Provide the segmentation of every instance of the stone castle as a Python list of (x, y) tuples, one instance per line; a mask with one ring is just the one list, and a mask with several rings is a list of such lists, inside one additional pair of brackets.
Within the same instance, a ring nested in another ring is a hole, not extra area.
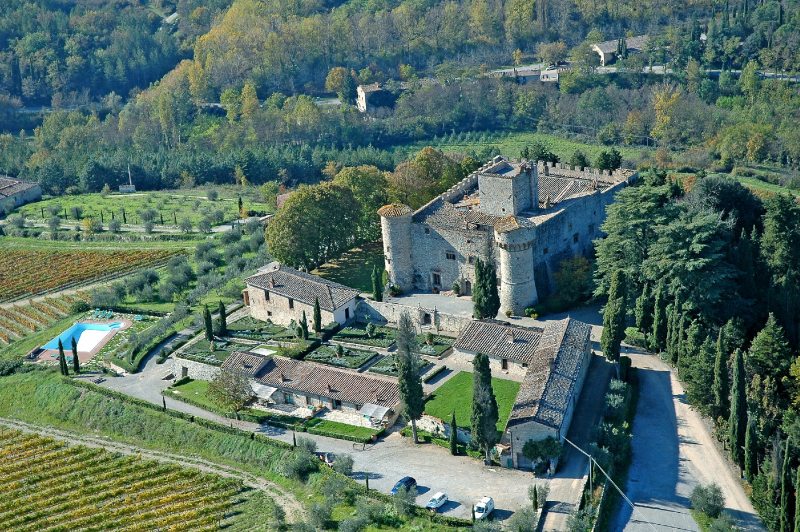
[(402, 291), (430, 291), (449, 290), (457, 282), (462, 295), (470, 295), (475, 279), (474, 265), (476, 259), (496, 261), (501, 311), (519, 315), (554, 289), (553, 274), (563, 259), (591, 253), (593, 240), (601, 236), (600, 227), (605, 217), (606, 206), (613, 201), (615, 193), (636, 177), (634, 171), (622, 169), (611, 172), (587, 168), (581, 169), (559, 164), (510, 160), (498, 156), (453, 187), (416, 211), (403, 204), (387, 205), (378, 210), (381, 220), (386, 269), (390, 283)]

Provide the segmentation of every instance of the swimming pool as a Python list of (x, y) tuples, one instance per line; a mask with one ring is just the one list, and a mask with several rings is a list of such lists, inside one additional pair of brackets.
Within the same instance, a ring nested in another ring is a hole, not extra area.
[(64, 331), (59, 335), (43, 346), (44, 349), (51, 350), (57, 350), (60, 339), (66, 352), (71, 349), (72, 338), (75, 339), (79, 352), (90, 352), (112, 331), (121, 328), (123, 324), (120, 322), (116, 322), (104, 324), (92, 323), (80, 323), (79, 321)]

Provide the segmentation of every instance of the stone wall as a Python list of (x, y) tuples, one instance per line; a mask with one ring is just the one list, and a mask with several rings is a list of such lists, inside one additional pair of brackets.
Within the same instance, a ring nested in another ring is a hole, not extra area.
[(468, 318), (441, 313), (437, 310), (410, 306), (387, 302), (378, 302), (370, 300), (362, 300), (356, 310), (356, 315), (359, 320), (396, 326), (401, 313), (405, 310), (409, 312), (416, 325), (423, 331), (435, 331), (456, 335), (472, 321)]
[[(501, 378), (506, 378), (510, 380), (522, 381), (528, 369), (527, 366), (515, 361), (507, 360), (507, 369), (503, 369), (501, 359), (496, 358), (489, 356), (490, 367), (492, 375)], [(475, 354), (470, 352), (458, 350), (454, 348), (451, 353), (447, 358), (448, 362), (454, 362), (463, 365), (472, 364)]]
[[(302, 318), (302, 312), (306, 312), (306, 318), (310, 328), (313, 326), (313, 305), (306, 304), (296, 300), (292, 301), (292, 309), (289, 305), (289, 298), (271, 292), (267, 301), (266, 296), (266, 290), (251, 286), (247, 290), (251, 316), (255, 319), (272, 322), (279, 325), (289, 325), (293, 319), (298, 324)], [(358, 298), (354, 298), (345, 305), (333, 312), (321, 308), (321, 315), (323, 327), (335, 321), (343, 324), (354, 316)]]
[(196, 361), (186, 359), (176, 356), (173, 360), (173, 373), (177, 379), (188, 377), (194, 380), (212, 381), (221, 371), (219, 367)]
[[(477, 257), (485, 261), (493, 244), (492, 232), (487, 229), (442, 229), (421, 224), (413, 224), (411, 231), (413, 274), (413, 285), (419, 290), (430, 291), (434, 288), (434, 273), (439, 274), (440, 282), (439, 289), (450, 290), (454, 281), (458, 281), (463, 290), (468, 280), (473, 286), (475, 281), (474, 262)], [(453, 254), (454, 259), (448, 259), (448, 251)]]

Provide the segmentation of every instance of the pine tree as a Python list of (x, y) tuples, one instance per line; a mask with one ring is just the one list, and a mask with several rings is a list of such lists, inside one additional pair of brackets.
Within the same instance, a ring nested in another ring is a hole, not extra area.
[(205, 334), (206, 338), (209, 342), (213, 341), (214, 337), (213, 332), (213, 327), (211, 315), (207, 305), (208, 304), (204, 305), (203, 315), (205, 330)]
[(371, 276), (372, 286), (372, 293), (374, 301), (382, 301), (383, 293), (382, 280), (382, 276), (377, 267), (374, 264)]
[(62, 375), (67, 376), (68, 374), (68, 368), (64, 352), (63, 343), (59, 337), (58, 345), (59, 357), (59, 361), (60, 371)]
[(737, 349), (734, 353), (733, 374), (731, 393), (729, 424), (729, 434), (728, 441), (732, 460), (741, 467), (743, 464), (743, 457), (744, 433), (746, 429), (745, 424), (747, 420), (746, 407), (744, 358), (741, 349)]
[(790, 513), (791, 509), (793, 509), (795, 505), (792, 499), (793, 493), (792, 478), (792, 471), (790, 467), (790, 454), (789, 437), (785, 442), (783, 463), (781, 473), (780, 500), (781, 504), (780, 509), (780, 532), (792, 532), (792, 521)]
[(411, 421), (414, 443), (419, 443), (417, 432), (416, 421), (420, 419), (424, 410), (424, 399), (423, 388), (420, 376), (420, 361), (417, 349), (416, 331), (408, 311), (403, 311), (398, 321), (398, 328), (395, 341), (397, 350), (395, 356), (398, 369), (398, 384), (401, 400), (401, 413)]
[(616, 363), (619, 359), (621, 342), (624, 338), (625, 332), (626, 302), (626, 277), (623, 270), (617, 270), (612, 274), (608, 297), (608, 301), (603, 310), (603, 328), (600, 345), (604, 355), (608, 360)]
[(78, 356), (77, 347), (77, 342), (73, 336), (71, 339), (71, 344), (73, 359), (72, 357), (73, 363), (73, 370), (75, 374), (80, 374), (80, 364)]
[(479, 352), (473, 359), (473, 396), (471, 426), (471, 433), (473, 441), (484, 450), (486, 464), (490, 464), (490, 453), (498, 439), (498, 434), (496, 425), (498, 420), (498, 406), (493, 391), (491, 380), (491, 371), (488, 356)]
[(457, 455), (458, 453), (457, 425), (456, 420), (455, 411), (453, 411), (450, 424), (451, 429), (449, 441), (451, 455)]
[(309, 331), (307, 318), (305, 310), (302, 310), (302, 316), (300, 322), (300, 326), (303, 340), (307, 340), (309, 337)]
[(227, 323), (226, 310), (223, 302), (220, 299), (218, 308), (220, 325), (219, 323), (219, 332), (220, 336), (227, 336)]
[(744, 457), (743, 476), (751, 483), (757, 472), (758, 461), (757, 456), (758, 451), (757, 446), (757, 438), (755, 432), (755, 423), (748, 415), (748, 419), (745, 433), (744, 452)]
[(653, 313), (653, 321), (650, 345), (652, 350), (658, 352), (664, 351), (667, 341), (668, 324), (665, 293), (664, 285), (660, 283), (655, 293)]
[(322, 326), (321, 310), (318, 298), (315, 298), (315, 301), (313, 311), (313, 325), (314, 331), (318, 334), (321, 332)]
[(723, 326), (719, 331), (716, 346), (714, 369), (713, 394), (713, 404), (715, 417), (727, 417), (729, 413), (728, 410), (728, 396), (729, 392), (728, 371), (727, 362), (729, 358), (729, 353), (725, 352), (726, 343), (725, 334), (725, 329)]

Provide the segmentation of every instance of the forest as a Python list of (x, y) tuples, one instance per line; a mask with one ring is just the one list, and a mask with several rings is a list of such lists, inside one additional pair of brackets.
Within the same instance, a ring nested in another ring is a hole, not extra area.
[(783, 504), (797, 496), (791, 480), (800, 462), (800, 418), (797, 407), (800, 396), (800, 301), (798, 271), (800, 260), (800, 207), (791, 195), (771, 195), (762, 199), (731, 179), (716, 177), (680, 180), (668, 178), (663, 172), (646, 172), (642, 184), (623, 190), (609, 210), (603, 228), (609, 236), (597, 243), (596, 293), (620, 304), (633, 327), (627, 329), (627, 340), (650, 349), (675, 366), (686, 388), (688, 402), (715, 421), (715, 434), (752, 488), (752, 500), (769, 530), (792, 530), (781, 526), (781, 519), (793, 520), (794, 502)]

